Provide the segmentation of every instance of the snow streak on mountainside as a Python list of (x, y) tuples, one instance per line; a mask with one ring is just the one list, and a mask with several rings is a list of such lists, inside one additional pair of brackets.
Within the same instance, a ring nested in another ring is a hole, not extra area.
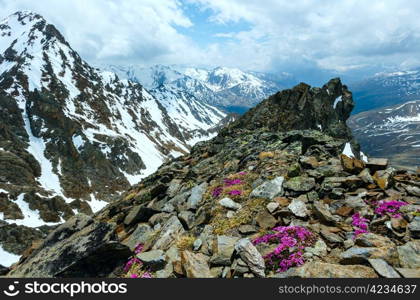
[(13, 226), (23, 226), (18, 232), (30, 232), (24, 237), (19, 237), (27, 247), (38, 232), (28, 230), (45, 224), (50, 225), (62, 222), (78, 212), (91, 213), (100, 209), (130, 186), (153, 172), (168, 159), (188, 152), (191, 146), (197, 141), (210, 138), (215, 134), (214, 130), (227, 115), (207, 105), (168, 89), (159, 94), (159, 101), (138, 83), (120, 79), (114, 73), (101, 71), (88, 65), (71, 47), (57, 29), (38, 14), (27, 12), (18, 12), (0, 22), (0, 190), (0, 229), (0, 244), (2, 251), (20, 254), (25, 248), (18, 243), (19, 239), (5, 242)]
[(416, 69), (416, 70), (387, 73), (380, 73), (363, 81), (352, 84), (350, 84), (350, 87), (353, 91), (357, 104), (353, 113), (375, 109), (398, 104), (413, 100), (420, 99), (420, 69)]
[(363, 112), (353, 116), (349, 119), (348, 124), (351, 128), (356, 138), (368, 155), (390, 158), (394, 165), (416, 169), (420, 164), (420, 100), (414, 100), (398, 105), (370, 111)]
[(106, 68), (126, 78), (139, 82), (149, 89), (154, 90), (162, 85), (169, 86), (173, 89), (176, 88), (187, 94), (193, 95), (200, 101), (232, 111), (234, 107), (251, 107), (278, 91), (295, 83), (293, 78), (289, 74), (285, 73), (277, 76), (261, 73), (251, 72), (245, 72), (235, 68), (218, 67), (210, 70), (200, 68), (173, 66), (154, 65), (150, 67), (128, 66), (107, 66)]

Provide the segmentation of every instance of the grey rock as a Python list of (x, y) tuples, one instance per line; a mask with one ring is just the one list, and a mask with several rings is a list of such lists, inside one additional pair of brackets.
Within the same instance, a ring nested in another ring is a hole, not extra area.
[(173, 244), (174, 244), (176, 239), (185, 232), (184, 228), (179, 220), (176, 216), (173, 216), (169, 219), (168, 219), (161, 229), (153, 246), (152, 249), (157, 250), (157, 249), (166, 250)]
[(331, 243), (335, 243), (339, 244), (343, 243), (344, 240), (338, 235), (334, 233), (327, 230), (321, 230), (321, 234), (327, 241)]
[(374, 268), (377, 273), (383, 277), (388, 278), (399, 278), (401, 277), (385, 260), (381, 259), (368, 259), (368, 261), (373, 268)]
[(233, 210), (238, 210), (242, 208), (243, 207), (239, 204), (235, 202), (231, 199), (226, 197), (220, 200), (219, 199), (219, 204), (224, 207)]
[(201, 239), (200, 240), (199, 238), (195, 240), (193, 244), (193, 249), (194, 251), (198, 251), (201, 247), (203, 243)]
[(195, 214), (190, 211), (181, 211), (178, 215), (179, 220), (189, 229), (190, 229), (194, 226), (195, 218)]
[(411, 233), (413, 237), (418, 238), (419, 238), (420, 234), (420, 218), (419, 216), (415, 216), (408, 226), (408, 228)]
[(415, 269), (403, 268), (396, 268), (397, 271), (405, 278), (420, 278), (420, 268)]
[(310, 253), (313, 255), (320, 257), (325, 257), (327, 254), (327, 248), (328, 248), (324, 241), (322, 239), (318, 239), (314, 245), (313, 247), (307, 247), (305, 248), (305, 252)]
[(420, 268), (420, 240), (416, 240), (407, 243), (404, 245), (397, 247), (400, 262), (402, 267), (407, 268)]
[(369, 169), (366, 168), (364, 169), (360, 172), (358, 176), (367, 184), (371, 184), (374, 183), (373, 177), (370, 174)]
[(247, 224), (248, 225), (241, 225), (238, 229), (238, 231), (242, 234), (246, 235), (255, 233), (257, 232), (257, 228), (255, 226)]
[(315, 202), (313, 206), (314, 208), (314, 212), (321, 220), (322, 221), (328, 223), (332, 223), (337, 221), (338, 216), (333, 216), (329, 210), (329, 206), (319, 201), (317, 202)]
[(171, 198), (175, 196), (178, 192), (180, 189), (180, 185), (181, 187), (182, 180), (178, 179), (173, 179), (170, 183), (166, 192), (167, 195)]
[(247, 265), (241, 258), (237, 259), (232, 263), (232, 267), (231, 267), (234, 273), (234, 277), (236, 275), (241, 275), (250, 271), (249, 267)]
[(302, 217), (307, 217), (309, 212), (308, 211), (304, 202), (300, 200), (296, 199), (293, 199), (291, 203), (289, 204), (288, 208), (295, 216)]
[(144, 244), (151, 238), (153, 231), (151, 227), (146, 223), (139, 223), (133, 233), (124, 241), (123, 240), (123, 244), (129, 247), (131, 251), (134, 251), (135, 247), (139, 244)]
[(346, 195), (345, 198), (345, 205), (352, 208), (362, 208), (366, 206), (366, 204), (361, 197), (357, 196)]
[(284, 177), (280, 176), (273, 179), (274, 180), (267, 181), (263, 183), (256, 188), (251, 192), (250, 197), (263, 198), (270, 199), (270, 200), (276, 197), (281, 195), (283, 191), (282, 184), (283, 186)]
[(192, 188), (191, 193), (187, 201), (187, 209), (196, 210), (202, 200), (204, 192), (205, 192), (208, 186), (207, 182), (203, 182), (203, 183)]
[[(110, 276), (115, 268), (123, 265), (132, 253), (129, 248), (118, 241), (115, 234), (116, 224), (99, 222), (95, 221), (90, 223), (89, 218), (77, 216), (71, 219), (49, 234), (43, 244), (28, 257), (23, 264), (18, 265), (7, 275), (11, 277), (103, 277)], [(81, 223), (86, 224), (91, 223), (82, 228)], [(67, 256), (70, 259), (62, 259)]]
[(150, 217), (157, 212), (152, 209), (147, 207), (143, 205), (137, 205), (139, 206), (134, 206), (130, 211), (124, 220), (124, 224), (128, 226), (129, 226), (136, 223), (143, 222), (147, 222), (150, 218)]
[(137, 254), (137, 258), (139, 258), (147, 268), (149, 268), (153, 271), (155, 271), (163, 269), (166, 264), (165, 256), (165, 252), (161, 250), (150, 250), (152, 251), (142, 252)]
[(249, 239), (241, 239), (236, 243), (235, 248), (236, 251), (244, 262), (246, 263), (249, 268), (256, 276), (261, 277), (265, 277), (265, 264), (264, 260), (261, 255)]
[(283, 184), (284, 188), (290, 190), (297, 192), (308, 192), (314, 188), (316, 184), (314, 178), (310, 177), (307, 177), (299, 176), (290, 179)]
[(271, 202), (269, 203), (268, 203), (266, 207), (268, 211), (272, 214), (278, 209), (279, 205), (279, 203), (275, 202)]

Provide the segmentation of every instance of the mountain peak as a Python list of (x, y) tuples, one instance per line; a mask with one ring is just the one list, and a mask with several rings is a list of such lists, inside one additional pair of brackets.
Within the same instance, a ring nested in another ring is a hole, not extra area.
[(291, 89), (286, 89), (271, 96), (250, 110), (241, 118), (231, 126), (231, 129), (248, 129), (253, 130), (259, 128), (267, 128), (273, 131), (281, 131), (311, 129), (319, 130), (333, 137), (351, 140), (351, 133), (346, 123), (354, 106), (351, 92), (341, 82), (340, 78), (333, 78), (321, 88), (316, 87), (312, 87), (304, 83), (300, 83)]

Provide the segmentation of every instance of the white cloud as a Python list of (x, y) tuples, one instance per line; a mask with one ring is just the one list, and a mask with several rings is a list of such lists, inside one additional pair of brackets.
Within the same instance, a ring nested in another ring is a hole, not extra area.
[(176, 27), (187, 27), (192, 26), (191, 21), (183, 13), (179, 2), (175, 0), (126, 0), (122, 1), (116, 0), (40, 0), (36, 1), (30, 0), (0, 0), (0, 11), (6, 16), (18, 10), (31, 10), (42, 15), (50, 22), (57, 26), (72, 46), (76, 50), (86, 59), (91, 61), (100, 59), (119, 60), (129, 60), (138, 59), (144, 61), (153, 60), (157, 61), (172, 60), (180, 53), (184, 52), (186, 47), (190, 48), (192, 52), (196, 50), (193, 42), (187, 37), (177, 32)]
[[(260, 69), (269, 69), (276, 65), (288, 66), (289, 62), (303, 61), (311, 61), (321, 68), (332, 69), (341, 72), (366, 67), (366, 65), (397, 65), (403, 67), (407, 65), (407, 61), (412, 61), (411, 57), (420, 55), (420, 2), (416, 1), (392, 0), (369, 0), (323, 1), (301, 0), (290, 1), (272, 0), (259, 1), (247, 0), (195, 0), (215, 13), (211, 18), (216, 23), (228, 24), (232, 22), (246, 21), (252, 24), (251, 30), (237, 34), (238, 41), (229, 45), (225, 50), (227, 59), (233, 55), (251, 64), (258, 65)], [(262, 54), (265, 58), (257, 57)]]
[[(0, 0), (0, 10), (6, 15), (21, 9), (30, 9), (41, 14), (58, 27), (76, 50), (88, 61), (104, 61), (138, 63), (164, 63), (222, 65), (262, 71), (294, 71), (302, 73), (321, 69), (340, 73), (368, 69), (372, 72), (392, 67), (411, 68), (419, 65), (420, 45), (420, 2), (407, 0), (348, 0), (344, 1), (328, 0), (323, 1), (303, 0), (266, 0), (262, 1), (248, 0), (118, 0)], [(191, 19), (219, 30), (209, 30), (213, 43), (205, 45), (196, 40), (194, 35), (188, 36), (188, 29), (196, 28)], [(204, 11), (210, 13), (208, 20), (198, 20), (187, 14), (192, 10), (184, 10), (185, 7), (197, 9), (198, 15)], [(240, 32), (228, 29), (242, 23), (247, 24)]]

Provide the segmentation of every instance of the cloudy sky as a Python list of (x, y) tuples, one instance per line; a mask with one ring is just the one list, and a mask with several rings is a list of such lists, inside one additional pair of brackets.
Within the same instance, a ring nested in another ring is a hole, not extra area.
[(298, 79), (316, 82), (333, 75), (338, 75), (353, 80), (380, 72), (414, 68), (420, 66), (420, 1), (412, 0), (325, 0), (321, 1), (303, 0), (107, 0), (0, 0), (0, 11), (4, 17), (18, 10), (31, 10), (39, 13), (59, 28), (75, 50), (90, 63), (149, 64), (182, 64), (204, 66), (226, 66), (258, 71), (293, 73)]

